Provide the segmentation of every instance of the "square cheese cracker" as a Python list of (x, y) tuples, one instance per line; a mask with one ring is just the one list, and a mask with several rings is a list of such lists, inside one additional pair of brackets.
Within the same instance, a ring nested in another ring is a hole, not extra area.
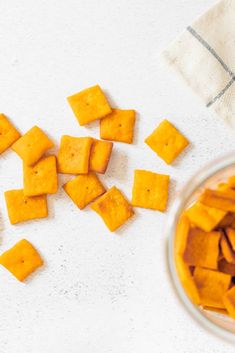
[(87, 174), (89, 170), (89, 161), (91, 148), (93, 141), (93, 139), (89, 137), (75, 137), (64, 135), (61, 140), (60, 148), (58, 154), (58, 169), (59, 173), (72, 174)]
[(101, 216), (104, 222), (111, 232), (115, 231), (117, 229), (127, 221), (134, 213), (131, 206), (120, 191), (114, 186), (110, 189), (103, 195), (91, 205), (91, 208)]
[(87, 206), (90, 202), (94, 201), (97, 197), (101, 196), (105, 191), (104, 187), (98, 178), (94, 173), (88, 173), (90, 174), (80, 175), (66, 183), (63, 187), (65, 191), (70, 197), (77, 206), (78, 208), (82, 209)]
[(20, 138), (20, 134), (7, 118), (4, 114), (0, 114), (0, 154), (2, 153), (7, 149), (16, 141)]
[(81, 126), (89, 123), (95, 120), (102, 118), (108, 114), (112, 111), (106, 98), (104, 94), (99, 85), (95, 85), (71, 96), (67, 98), (68, 101), (78, 121)]
[(12, 225), (21, 222), (34, 219), (47, 217), (48, 213), (47, 204), (47, 200), (45, 195), (29, 197), (25, 196), (23, 190), (19, 189), (20, 190), (9, 190), (4, 193), (8, 212), (9, 219)]
[(46, 194), (53, 194), (57, 192), (58, 186), (57, 174), (56, 159), (54, 155), (44, 157), (37, 162), (34, 166), (30, 166), (24, 165), (23, 169), (24, 177), (24, 194), (27, 196), (34, 196)]
[(133, 138), (135, 121), (135, 115), (136, 115), (134, 110), (129, 110), (113, 109), (111, 113), (100, 121), (100, 136), (102, 139), (115, 141), (127, 143), (131, 144), (133, 142)]
[(190, 142), (167, 120), (163, 120), (159, 125), (152, 133), (152, 134), (145, 139), (145, 143), (161, 158), (168, 164), (171, 164), (175, 159), (187, 146)]
[(0, 257), (0, 264), (13, 274), (19, 281), (22, 281), (39, 267), (43, 265), (43, 261), (37, 251), (29, 241), (23, 239), (17, 243), (10, 249), (4, 252)]
[(34, 165), (43, 155), (47, 150), (54, 146), (53, 142), (52, 142), (40, 128), (36, 126), (32, 128), (20, 138), (12, 145), (12, 149), (20, 156), (25, 164), (29, 166)]
[(169, 190), (169, 181), (170, 179), (168, 175), (159, 174), (144, 170), (135, 170), (134, 175), (134, 181), (132, 193), (132, 205), (138, 207), (149, 208), (155, 210), (164, 211), (166, 210)]

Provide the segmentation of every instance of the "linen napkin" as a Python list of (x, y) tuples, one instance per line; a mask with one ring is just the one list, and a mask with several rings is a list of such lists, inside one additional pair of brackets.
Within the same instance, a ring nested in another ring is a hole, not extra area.
[(162, 56), (166, 61), (193, 90), (197, 95), (201, 97), (207, 108), (212, 109), (225, 121), (235, 128), (235, 0), (222, 0), (216, 4), (184, 31), (175, 42), (162, 52)]

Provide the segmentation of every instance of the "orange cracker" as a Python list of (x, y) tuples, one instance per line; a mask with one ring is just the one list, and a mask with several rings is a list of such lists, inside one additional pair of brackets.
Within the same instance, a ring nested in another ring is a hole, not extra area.
[(78, 208), (82, 209), (87, 206), (90, 202), (94, 201), (97, 197), (101, 196), (105, 191), (105, 189), (98, 178), (94, 173), (90, 173), (85, 175), (80, 175), (66, 183), (63, 187), (65, 191), (76, 205), (77, 205)]
[(159, 125), (152, 133), (152, 134), (145, 139), (145, 143), (161, 158), (168, 164), (171, 164), (175, 159), (187, 146), (190, 142), (167, 120), (163, 120)]
[(208, 306), (204, 306), (203, 309), (207, 311), (211, 311), (222, 315), (229, 315), (227, 310), (225, 309), (220, 308), (216, 308)]
[(235, 318), (235, 286), (234, 286), (228, 290), (224, 295), (223, 300), (224, 305), (228, 312), (231, 317)]
[(34, 219), (47, 217), (48, 213), (47, 206), (47, 200), (45, 195), (29, 197), (25, 196), (23, 190), (9, 190), (4, 193), (8, 212), (9, 219), (12, 225), (21, 222)]
[(12, 145), (12, 149), (19, 155), (27, 166), (30, 166), (36, 163), (43, 155), (47, 150), (54, 146), (53, 142), (51, 141), (39, 127), (35, 126), (32, 128), (20, 138)]
[(22, 281), (39, 267), (43, 265), (43, 261), (37, 251), (29, 241), (23, 239), (17, 243), (10, 249), (4, 252), (0, 257), (0, 264), (6, 268), (10, 272), (20, 281)]
[(135, 170), (134, 175), (134, 182), (132, 192), (132, 205), (138, 207), (149, 208), (155, 210), (164, 211), (166, 210), (169, 190), (169, 183), (170, 177), (167, 175), (159, 174), (144, 170)]
[(228, 184), (230, 187), (231, 188), (235, 188), (235, 176), (230, 176), (228, 180)]
[(206, 189), (202, 195), (200, 196), (199, 201), (207, 206), (212, 207), (226, 211), (235, 212), (235, 191), (233, 190), (216, 190)]
[(231, 190), (231, 187), (228, 183), (222, 182), (218, 184), (217, 189), (218, 190), (224, 191), (229, 190)]
[(235, 219), (235, 214), (230, 212), (229, 211), (219, 223), (218, 226), (219, 228), (223, 228), (231, 226)]
[(57, 192), (58, 186), (57, 174), (56, 165), (56, 157), (52, 155), (50, 156), (44, 157), (37, 162), (34, 166), (28, 166), (24, 165), (23, 169), (24, 175), (24, 194), (27, 196), (34, 196), (46, 194), (53, 194)]
[(200, 303), (200, 299), (199, 295), (198, 290), (195, 284), (188, 265), (184, 262), (180, 254), (176, 254), (176, 255), (175, 259), (177, 272), (181, 283), (186, 293), (191, 300), (195, 305), (199, 305)]
[(68, 101), (80, 125), (84, 125), (89, 123), (95, 120), (100, 119), (109, 114), (112, 110), (104, 94), (99, 85), (95, 85), (71, 96), (67, 98)]
[(218, 270), (221, 272), (226, 273), (232, 276), (235, 276), (235, 264), (232, 264), (226, 261), (226, 259), (222, 258), (223, 259), (219, 260), (218, 265)]
[(220, 308), (225, 308), (223, 300), (224, 295), (228, 289), (230, 285), (231, 280), (231, 276), (220, 272), (202, 268), (196, 266), (193, 277), (198, 290), (202, 305), (211, 307)]
[(127, 143), (131, 144), (133, 141), (133, 134), (135, 122), (135, 115), (136, 115), (134, 110), (129, 110), (113, 109), (111, 113), (100, 121), (100, 136), (102, 139), (115, 141)]
[(235, 254), (232, 249), (230, 243), (228, 241), (227, 237), (223, 234), (221, 238), (220, 245), (223, 256), (229, 264), (230, 263), (235, 264)]
[(220, 231), (214, 231), (207, 233), (201, 230), (196, 228), (191, 228), (188, 234), (187, 243), (184, 253), (183, 258), (188, 265), (204, 267), (212, 269), (217, 269), (218, 265), (217, 261), (219, 256), (219, 243), (221, 235)]
[(20, 134), (16, 129), (10, 122), (4, 114), (0, 114), (0, 154), (4, 152), (7, 149), (16, 141), (20, 138)]
[(61, 139), (60, 149), (58, 155), (58, 170), (60, 173), (71, 174), (87, 174), (89, 170), (89, 161), (91, 148), (93, 139), (89, 137), (75, 137), (64, 135)]
[(190, 228), (190, 223), (186, 213), (183, 213), (180, 217), (178, 222), (177, 225), (175, 239), (175, 244), (174, 242), (175, 249), (175, 253), (181, 255), (182, 257), (184, 253), (187, 245), (187, 241), (188, 235)]
[(110, 158), (112, 152), (113, 144), (112, 142), (93, 139), (93, 143), (91, 149), (90, 159), (89, 164), (89, 170), (92, 171), (103, 174), (105, 173), (109, 162)]
[(229, 242), (230, 243), (233, 250), (234, 252), (235, 250), (235, 230), (233, 228), (229, 227), (224, 231), (226, 231), (226, 235), (227, 235)]
[(208, 232), (212, 231), (225, 216), (227, 212), (218, 209), (209, 207), (204, 205), (197, 201), (194, 205), (189, 208), (186, 212), (189, 219), (192, 223), (198, 227), (206, 232)]
[(188, 296), (194, 304), (200, 305), (200, 300), (197, 288), (195, 284), (189, 267), (184, 261), (182, 257), (184, 253), (187, 243), (188, 234), (190, 229), (190, 223), (185, 213), (183, 213), (180, 217), (177, 225), (175, 242), (174, 247), (175, 245), (175, 262), (178, 275), (182, 285)]
[(104, 222), (111, 232), (115, 231), (117, 229), (127, 221), (134, 214), (133, 210), (131, 206), (120, 191), (114, 186), (110, 189), (96, 201), (90, 207), (101, 216)]

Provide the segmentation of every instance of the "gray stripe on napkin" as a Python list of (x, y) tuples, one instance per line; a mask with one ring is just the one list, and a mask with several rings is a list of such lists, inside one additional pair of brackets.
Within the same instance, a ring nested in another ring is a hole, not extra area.
[(213, 98), (210, 102), (206, 104), (206, 107), (210, 107), (213, 103), (217, 101), (220, 97), (224, 95), (224, 94), (230, 87), (234, 82), (235, 81), (235, 77), (233, 77), (224, 88), (224, 89), (221, 90), (218, 95)]
[(192, 27), (188, 26), (187, 29), (206, 49), (214, 56), (224, 69), (227, 73), (228, 72), (231, 77), (234, 77), (234, 74), (225, 63), (222, 59), (210, 45), (195, 31)]
[(235, 79), (235, 75), (226, 64), (222, 59), (210, 45), (195, 31), (192, 27), (188, 26), (187, 29), (206, 49), (210, 52), (221, 65), (224, 69), (232, 78), (226, 85), (218, 94), (218, 95), (214, 97), (211, 101), (206, 104), (206, 107), (210, 107), (213, 104), (224, 95), (224, 94), (231, 86), (234, 83)]

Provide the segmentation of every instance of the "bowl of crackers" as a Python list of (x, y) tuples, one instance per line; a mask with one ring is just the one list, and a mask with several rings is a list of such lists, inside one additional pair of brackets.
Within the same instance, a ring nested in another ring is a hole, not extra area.
[(168, 248), (168, 257), (171, 276), (176, 290), (181, 300), (190, 313), (203, 325), (217, 334), (235, 341), (235, 323), (235, 154), (231, 153), (216, 160), (202, 168), (196, 175), (192, 177), (178, 195), (170, 211), (167, 226), (167, 233), (169, 241)]

